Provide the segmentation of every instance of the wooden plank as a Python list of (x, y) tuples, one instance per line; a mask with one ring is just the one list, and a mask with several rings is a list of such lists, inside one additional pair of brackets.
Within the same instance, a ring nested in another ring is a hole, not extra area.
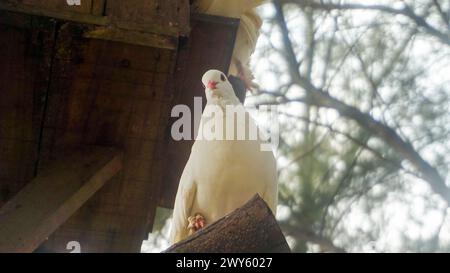
[(26, 15), (0, 11), (0, 54), (0, 108), (0, 207), (18, 192), (34, 177), (36, 164), (38, 157), (39, 137), (49, 78), (52, 52), (54, 45), (55, 23), (41, 18), (32, 18)]
[(104, 16), (105, 14), (105, 12), (106, 0), (93, 0), (91, 13), (94, 15), (100, 16)]
[(256, 195), (243, 206), (226, 216), (198, 231), (184, 240), (172, 246), (165, 251), (167, 253), (280, 253), (289, 253), (290, 249), (282, 232), (272, 212), (263, 199)]
[(138, 45), (161, 48), (170, 49), (176, 49), (178, 39), (172, 36), (160, 35), (139, 31), (127, 30), (123, 30), (115, 28), (105, 27), (96, 27), (95, 29), (85, 33), (84, 37), (90, 38), (107, 40), (133, 44)]
[(191, 30), (190, 21), (191, 11), (190, 0), (179, 0), (177, 10), (177, 15), (179, 30), (179, 35), (182, 36), (187, 37), (189, 34)]
[[(86, 27), (91, 30), (85, 35), (87, 37), (162, 48), (169, 49), (176, 49), (179, 35), (187, 35), (189, 30), (189, 0), (180, 0), (131, 0), (125, 1), (109, 0), (111, 1), (99, 0), (81, 1), (81, 5), (69, 6), (66, 1), (58, 0), (26, 0), (22, 1), (14, 0), (0, 3), (0, 10), (16, 12), (39, 16), (49, 17), (67, 21), (75, 22), (90, 25)], [(96, 29), (95, 26), (101, 26)]]
[[(39, 6), (32, 6), (23, 4), (17, 1), (15, 3), (8, 1), (7, 2), (1, 1), (0, 4), (0, 10), (22, 13), (38, 16), (49, 17), (67, 21), (71, 21), (80, 23), (96, 25), (108, 25), (109, 21), (107, 17), (103, 16), (92, 15), (87, 13), (86, 14), (64, 9), (62, 10), (48, 9), (50, 8)], [(61, 3), (65, 3), (65, 1), (59, 0), (57, 1)]]
[[(189, 39), (184, 40), (180, 44), (174, 78), (174, 97), (170, 109), (175, 105), (182, 104), (187, 105), (193, 112), (194, 106), (194, 96), (202, 98), (205, 105), (206, 101), (201, 81), (201, 77), (207, 70), (212, 68), (227, 71), (230, 63), (236, 35), (240, 20), (221, 17), (204, 15), (194, 15), (191, 25), (192, 29)], [(176, 119), (171, 118), (165, 131), (166, 135), (165, 162), (159, 205), (168, 208), (172, 208), (174, 203), (180, 177), (191, 151), (192, 141), (174, 141), (170, 134), (170, 128)], [(170, 118), (170, 112), (168, 112), (165, 117)]]
[[(189, 10), (189, 4), (187, 1), (173, 0), (129, 0), (125, 1), (121, 0), (108, 0), (106, 4), (106, 10), (105, 14), (110, 18), (112, 22), (120, 28), (125, 29), (139, 30), (161, 34), (179, 36), (180, 30), (179, 14)], [(187, 23), (185, 20), (183, 23)]]
[(18, 3), (35, 8), (40, 8), (55, 11), (59, 11), (57, 12), (63, 11), (88, 14), (91, 13), (92, 0), (79, 0), (79, 4), (77, 4), (69, 5), (66, 0), (8, 0), (11, 2), (18, 4)]
[(122, 157), (115, 149), (107, 148), (92, 147), (69, 153), (63, 158), (53, 162), (13, 198), (0, 209), (0, 252), (32, 252), (54, 231), (62, 224), (108, 181), (122, 169)]
[(152, 223), (157, 204), (159, 182), (162, 178), (158, 161), (165, 156), (161, 150), (164, 137), (165, 120), (161, 117), (172, 99), (165, 89), (172, 73), (175, 51), (100, 40), (86, 39), (82, 37), (80, 27), (74, 24), (63, 24), (59, 30), (50, 88), (48, 109), (43, 134), (40, 168), (44, 168), (61, 150), (82, 145), (105, 145), (119, 147), (124, 151), (124, 168), (122, 172), (99, 191), (63, 225), (50, 236), (48, 240), (41, 245), (39, 251), (66, 252), (67, 241), (80, 241), (82, 252), (139, 252), (142, 242), (148, 235), (148, 228)]

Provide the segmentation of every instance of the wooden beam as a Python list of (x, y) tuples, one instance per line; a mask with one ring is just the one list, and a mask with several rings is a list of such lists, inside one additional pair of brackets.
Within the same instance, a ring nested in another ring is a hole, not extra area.
[[(189, 3), (185, 1), (175, 0), (129, 0), (125, 1), (121, 0), (108, 0), (106, 2), (105, 13), (114, 25), (122, 29), (144, 31), (166, 35), (178, 36), (180, 32), (180, 21), (179, 11), (182, 10), (184, 11), (189, 10)], [(189, 24), (188, 18), (184, 18), (183, 24)]]
[(99, 39), (126, 43), (144, 46), (147, 46), (159, 48), (169, 49), (173, 50), (177, 48), (178, 38), (171, 36), (161, 35), (143, 32), (142, 31), (124, 30), (116, 28), (106, 27), (96, 27), (95, 29), (84, 33), (84, 37), (89, 38)]
[(290, 249), (273, 214), (265, 202), (257, 195), (245, 205), (201, 230), (195, 233), (191, 236), (167, 249), (165, 253), (248, 253), (252, 252), (261, 253), (290, 252)]
[(102, 16), (87, 14), (63, 10), (52, 10), (40, 7), (33, 6), (17, 3), (0, 2), (0, 10), (3, 10), (13, 12), (23, 13), (31, 15), (49, 17), (62, 20), (75, 22), (84, 24), (99, 25), (107, 26), (110, 22), (107, 16)]
[[(189, 18), (183, 15), (189, 11), (189, 6), (188, 2), (169, 1), (164, 5), (165, 9), (161, 11), (157, 9), (155, 14), (146, 14), (144, 9), (156, 3), (147, 0), (135, 2), (140, 4), (136, 6), (124, 1), (114, 1), (96, 0), (89, 4), (91, 13), (81, 13), (65, 9), (47, 8), (46, 5), (30, 5), (17, 2), (0, 2), (0, 10), (37, 16), (49, 17), (65, 21), (73, 22), (88, 25), (89, 27), (85, 37), (126, 43), (175, 50), (177, 47), (178, 38), (180, 34), (187, 35), (188, 24)], [(138, 12), (145, 21), (136, 21), (129, 13), (133, 14)], [(181, 19), (172, 12), (179, 12), (183, 11)], [(164, 16), (160, 14), (171, 14), (171, 17)], [(126, 17), (118, 16), (126, 14)], [(104, 9), (108, 7), (108, 12)]]
[(51, 234), (75, 212), (96, 192), (122, 169), (122, 157), (119, 152), (111, 148), (89, 147), (75, 152), (59, 160), (54, 161), (14, 197), (0, 209), (0, 252), (32, 252)]

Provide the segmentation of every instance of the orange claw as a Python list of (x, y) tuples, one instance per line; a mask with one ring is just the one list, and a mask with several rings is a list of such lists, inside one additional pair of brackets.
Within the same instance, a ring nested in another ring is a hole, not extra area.
[(204, 216), (199, 213), (195, 213), (194, 216), (192, 216), (188, 217), (188, 225), (187, 229), (189, 230), (189, 236), (205, 226), (206, 222)]

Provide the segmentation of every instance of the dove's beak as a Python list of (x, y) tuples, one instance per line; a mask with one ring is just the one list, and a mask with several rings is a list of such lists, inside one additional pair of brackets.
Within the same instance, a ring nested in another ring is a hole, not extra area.
[(211, 80), (209, 82), (208, 80), (207, 88), (211, 90), (217, 89), (217, 84), (219, 83)]

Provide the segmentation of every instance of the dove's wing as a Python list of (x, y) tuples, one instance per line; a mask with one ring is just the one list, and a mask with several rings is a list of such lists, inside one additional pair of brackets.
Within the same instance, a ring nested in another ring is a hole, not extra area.
[(273, 179), (273, 183), (270, 183), (266, 188), (264, 193), (262, 197), (263, 199), (267, 204), (271, 210), (274, 216), (276, 216), (277, 207), (278, 201), (278, 194), (277, 179), (275, 176)]
[[(277, 180), (278, 182), (277, 176), (278, 176), (276, 164), (276, 160), (272, 152), (266, 151), (270, 156), (264, 156), (265, 160), (263, 162), (262, 168), (267, 171), (267, 178), (269, 182), (265, 187), (262, 197), (267, 204), (270, 208), (273, 214), (276, 216), (276, 213), (278, 201), (278, 189)], [(267, 133), (258, 127), (255, 120), (251, 116), (248, 121), (249, 121), (249, 126), (253, 127), (258, 129), (258, 136), (259, 138), (263, 137), (263, 139), (267, 139)]]
[(195, 198), (197, 190), (195, 182), (193, 178), (192, 167), (192, 160), (190, 157), (182, 174), (177, 192), (174, 208), (172, 223), (170, 235), (170, 240), (173, 244), (187, 237), (188, 235), (188, 217), (192, 216), (192, 208)]

